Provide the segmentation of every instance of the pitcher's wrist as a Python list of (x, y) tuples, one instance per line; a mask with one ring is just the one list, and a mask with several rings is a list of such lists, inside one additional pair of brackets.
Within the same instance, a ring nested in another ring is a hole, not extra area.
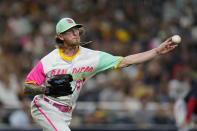
[(156, 55), (160, 55), (160, 54), (157, 48), (155, 48), (154, 51)]

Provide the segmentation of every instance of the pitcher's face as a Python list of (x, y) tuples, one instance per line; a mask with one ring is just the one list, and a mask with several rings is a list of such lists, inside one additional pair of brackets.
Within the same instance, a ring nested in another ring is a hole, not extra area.
[(60, 39), (61, 39), (68, 45), (74, 45), (72, 46), (76, 45), (79, 45), (80, 41), (79, 28), (75, 27), (72, 28), (60, 35)]

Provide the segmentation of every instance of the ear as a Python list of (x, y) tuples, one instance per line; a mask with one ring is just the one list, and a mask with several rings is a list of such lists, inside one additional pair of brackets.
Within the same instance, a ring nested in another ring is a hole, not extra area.
[(63, 41), (64, 39), (62, 34), (57, 35), (58, 38)]
[(82, 26), (80, 29), (79, 27), (79, 35), (80, 35), (84, 34), (85, 30)]

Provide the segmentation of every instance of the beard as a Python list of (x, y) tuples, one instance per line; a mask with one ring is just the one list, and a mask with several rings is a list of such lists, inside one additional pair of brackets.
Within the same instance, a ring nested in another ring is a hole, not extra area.
[(79, 45), (80, 43), (80, 38), (77, 38), (73, 40), (73, 44), (75, 45)]
[(76, 46), (80, 45), (81, 41), (80, 43), (80, 38), (75, 38), (68, 40), (69, 39), (65, 39), (65, 42), (70, 46)]

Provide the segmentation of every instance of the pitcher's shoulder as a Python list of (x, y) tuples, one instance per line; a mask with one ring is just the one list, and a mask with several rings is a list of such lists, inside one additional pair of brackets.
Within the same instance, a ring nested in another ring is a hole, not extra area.
[(90, 48), (80, 47), (80, 49), (82, 53), (85, 53), (90, 54), (88, 53), (93, 54), (98, 53), (100, 51), (89, 49)]

